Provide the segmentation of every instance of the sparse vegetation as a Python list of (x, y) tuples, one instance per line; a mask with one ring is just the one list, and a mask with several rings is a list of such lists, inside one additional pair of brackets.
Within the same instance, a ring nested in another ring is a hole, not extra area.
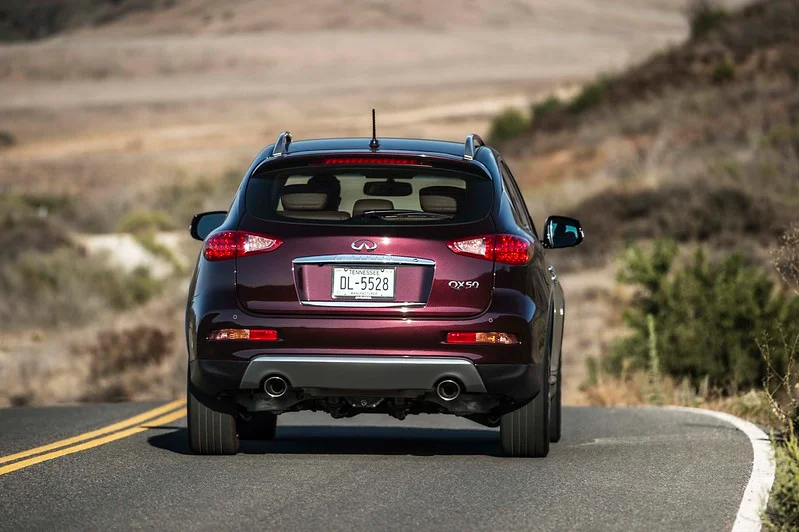
[(136, 209), (125, 215), (118, 224), (117, 231), (137, 234), (157, 231), (172, 230), (176, 228), (175, 224), (170, 214), (164, 211), (153, 211), (142, 209)]
[(696, 38), (700, 37), (720, 27), (729, 17), (728, 13), (711, 0), (693, 0), (689, 6), (687, 14), (689, 21), (691, 37)]
[(529, 121), (527, 117), (519, 110), (515, 108), (508, 108), (493, 120), (491, 126), (488, 137), (488, 141), (494, 143), (512, 138), (520, 134), (528, 127)]
[(731, 81), (735, 78), (735, 74), (736, 68), (734, 63), (728, 60), (725, 60), (718, 64), (714, 69), (712, 75), (712, 80), (716, 83), (723, 83)]
[(580, 114), (599, 105), (603, 100), (608, 92), (609, 80), (608, 76), (601, 76), (592, 83), (585, 85), (579, 94), (569, 104), (567, 108), (570, 113), (575, 114)]
[(715, 250), (751, 253), (751, 249), (757, 245), (773, 243), (789, 223), (791, 211), (768, 197), (759, 196), (737, 187), (720, 186), (709, 183), (667, 185), (652, 189), (631, 191), (613, 190), (592, 197), (573, 208), (573, 212), (580, 217), (584, 227), (603, 237), (599, 239), (588, 239), (568, 258), (572, 267), (601, 265), (625, 243), (643, 239), (669, 238), (679, 242), (702, 242)]
[(551, 96), (546, 99), (531, 106), (531, 112), (532, 120), (541, 120), (545, 117), (562, 108), (564, 104), (557, 96)]
[(3, 265), (0, 271), (0, 298), (6, 301), (16, 301), (15, 305), (0, 307), (0, 317), (7, 328), (13, 329), (28, 326), (32, 323), (46, 323), (51, 326), (82, 323), (105, 310), (124, 310), (145, 302), (162, 290), (162, 282), (154, 279), (146, 268), (138, 268), (129, 273), (110, 268), (103, 263), (87, 256), (76, 248), (65, 246), (50, 252), (26, 251), (13, 262)]
[[(688, 379), (676, 380), (670, 377), (661, 375), (657, 383), (653, 381), (651, 372), (640, 370), (624, 372), (620, 377), (600, 371), (593, 372), (581, 386), (586, 402), (591, 405), (607, 407), (661, 404), (705, 408), (729, 413), (766, 426), (778, 422), (771, 408), (767, 394), (762, 390), (753, 390), (732, 396), (723, 394), (702, 382), (697, 388)], [(658, 401), (653, 402), (652, 397), (656, 392)]]
[(799, 521), (799, 437), (792, 436), (777, 446), (775, 452), (776, 470), (774, 482), (767, 507), (763, 513), (763, 525), (765, 530), (779, 532), (796, 530), (796, 525)]
[(124, 310), (145, 302), (162, 290), (162, 282), (154, 279), (146, 268), (139, 268), (127, 273), (107, 266), (104, 261), (87, 256), (72, 240), (66, 220), (76, 211), (72, 200), (64, 196), (25, 195), (21, 196), (7, 195), (0, 199), (0, 243), (4, 251), (0, 260), (0, 299), (16, 303), (0, 307), (0, 319), (6, 328), (13, 330), (40, 323), (51, 325), (80, 324), (106, 310)]
[[(778, 328), (776, 332), (764, 331), (760, 339), (759, 344), (767, 369), (765, 384), (773, 410), (779, 421), (780, 427), (783, 431), (799, 435), (799, 329), (794, 322)], [(799, 224), (795, 224), (785, 235), (780, 245), (774, 253), (773, 261), (784, 282), (789, 286), (795, 295), (799, 297)]]
[(86, 354), (89, 360), (89, 370), (87, 380), (87, 392), (83, 399), (93, 401), (118, 401), (131, 400), (140, 392), (142, 387), (148, 387), (152, 385), (142, 381), (142, 376), (148, 376), (173, 354), (174, 334), (154, 327), (142, 325), (130, 329), (101, 331), (95, 344), (87, 348)]
[(131, 12), (163, 8), (174, 4), (174, 0), (43, 0), (32, 2), (28, 0), (6, 0), (0, 7), (0, 41), (9, 41), (39, 39), (70, 29), (107, 23)]
[(4, 130), (0, 130), (0, 148), (10, 147), (16, 144), (16, 138), (11, 132)]

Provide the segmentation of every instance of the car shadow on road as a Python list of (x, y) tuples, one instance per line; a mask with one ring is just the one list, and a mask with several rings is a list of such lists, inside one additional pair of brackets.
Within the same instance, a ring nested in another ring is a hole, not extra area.
[[(278, 426), (276, 439), (269, 441), (241, 441), (239, 452), (245, 454), (357, 454), (430, 456), (437, 455), (478, 455), (501, 456), (499, 436), (496, 431), (476, 429), (445, 429), (406, 427), (334, 426)], [(181, 454), (189, 454), (187, 428), (179, 429), (149, 437), (147, 442), (154, 447)]]

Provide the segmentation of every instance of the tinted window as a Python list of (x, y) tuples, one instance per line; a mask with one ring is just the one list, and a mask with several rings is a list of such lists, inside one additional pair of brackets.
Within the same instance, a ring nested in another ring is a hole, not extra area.
[(250, 180), (246, 192), (246, 208), (251, 215), (268, 220), (298, 223), (353, 224), (446, 224), (471, 222), (484, 218), (489, 213), (493, 198), (493, 186), (488, 178), (480, 175), (443, 169), (400, 167), (344, 167), (335, 169), (307, 167), (255, 174)]
[(505, 163), (501, 162), (500, 166), (503, 178), (503, 182), (506, 190), (514, 206), (514, 216), (520, 217), (517, 221), (521, 226), (530, 231), (537, 237), (537, 233), (528, 212), (522, 196), (509, 169)]

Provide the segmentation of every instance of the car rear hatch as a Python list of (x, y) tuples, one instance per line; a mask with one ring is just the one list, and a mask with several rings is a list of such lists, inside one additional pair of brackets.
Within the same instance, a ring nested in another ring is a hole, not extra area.
[(454, 241), (495, 232), (490, 212), (494, 192), (490, 178), (476, 165), (465, 162), (400, 156), (360, 157), (313, 157), (269, 165), (252, 175), (245, 194), (246, 212), (239, 225), (239, 232), (279, 243), (265, 252), (241, 253), (236, 259), (236, 287), (241, 306), (249, 311), (262, 314), (303, 315), (459, 317), (477, 315), (489, 306), (493, 291), (493, 261), (455, 253), (449, 246)]

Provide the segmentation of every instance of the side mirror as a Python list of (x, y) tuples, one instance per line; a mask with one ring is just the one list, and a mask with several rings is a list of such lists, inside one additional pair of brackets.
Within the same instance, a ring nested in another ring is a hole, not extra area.
[(545, 233), (543, 244), (545, 248), (559, 248), (572, 247), (581, 243), (584, 237), (584, 233), (580, 223), (577, 219), (560, 216), (551, 216), (546, 220), (544, 229)]
[(227, 217), (227, 212), (223, 211), (213, 211), (194, 215), (190, 225), (190, 233), (193, 238), (202, 241), (213, 231), (224, 223)]

